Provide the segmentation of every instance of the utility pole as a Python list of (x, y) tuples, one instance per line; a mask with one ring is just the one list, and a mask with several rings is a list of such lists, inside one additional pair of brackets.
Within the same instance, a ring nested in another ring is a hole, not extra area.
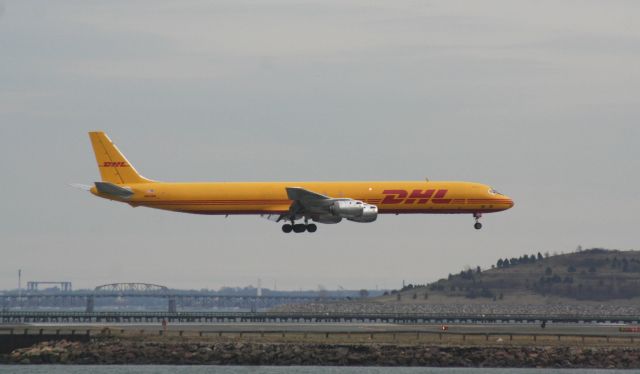
[(18, 305), (22, 306), (21, 305), (22, 300), (21, 295), (21, 289), (22, 291), (21, 282), (21, 269), (18, 269)]

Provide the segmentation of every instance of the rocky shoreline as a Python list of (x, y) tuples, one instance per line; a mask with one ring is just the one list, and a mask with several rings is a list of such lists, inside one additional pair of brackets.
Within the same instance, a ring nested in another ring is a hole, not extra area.
[(83, 343), (62, 341), (44, 342), (28, 348), (18, 349), (0, 358), (0, 362), (7, 364), (158, 364), (185, 365), (304, 365), (349, 366), (421, 366), (444, 367), (529, 367), (552, 368), (640, 368), (640, 347), (536, 347), (450, 346), (381, 344), (254, 343), (240, 342), (139, 341), (115, 338), (102, 338)]

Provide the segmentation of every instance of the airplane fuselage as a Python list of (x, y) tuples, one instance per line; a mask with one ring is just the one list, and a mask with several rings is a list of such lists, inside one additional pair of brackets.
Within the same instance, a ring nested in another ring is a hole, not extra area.
[(483, 184), (466, 182), (416, 181), (373, 181), (353, 182), (225, 182), (203, 183), (169, 183), (159, 182), (122, 185), (134, 192), (130, 197), (120, 198), (98, 192), (94, 186), (91, 190), (95, 195), (112, 200), (123, 201), (135, 207), (141, 206), (179, 212), (216, 215), (239, 214), (284, 214), (288, 212), (292, 202), (287, 196), (286, 187), (296, 186), (335, 198), (349, 198), (378, 206), (378, 213), (406, 214), (411, 213), (433, 213), (437, 214), (450, 213), (488, 213), (501, 211), (513, 207), (513, 202), (510, 198), (492, 191), (491, 187)]
[[(141, 176), (111, 141), (104, 132), (90, 132), (90, 137), (102, 180), (94, 183), (94, 187), (89, 188), (94, 195), (111, 200), (123, 202), (135, 207), (140, 206), (171, 211), (198, 214), (219, 215), (252, 214), (275, 216), (277, 221), (288, 222), (282, 225), (282, 232), (316, 232), (317, 226), (309, 221), (333, 225), (344, 220), (363, 223), (374, 222), (379, 214), (401, 214), (420, 213), (443, 214), (473, 214), (476, 221), (474, 228), (479, 229), (483, 226), (479, 221), (482, 214), (502, 211), (513, 207), (513, 201), (485, 184), (466, 182), (416, 181), (275, 182), (224, 182), (202, 183), (172, 183), (152, 181)], [(301, 219), (305, 223), (295, 223)]]

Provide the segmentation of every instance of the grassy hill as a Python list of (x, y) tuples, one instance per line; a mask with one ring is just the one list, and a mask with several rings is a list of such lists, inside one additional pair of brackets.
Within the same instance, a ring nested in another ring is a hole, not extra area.
[(611, 250), (595, 248), (568, 254), (546, 256), (539, 253), (531, 255), (524, 255), (518, 258), (501, 259), (489, 270), (467, 269), (433, 283), (420, 286), (408, 285), (401, 290), (382, 297), (379, 301), (426, 302), (518, 302), (524, 303), (553, 302), (553, 300), (598, 301), (640, 298), (640, 252)]

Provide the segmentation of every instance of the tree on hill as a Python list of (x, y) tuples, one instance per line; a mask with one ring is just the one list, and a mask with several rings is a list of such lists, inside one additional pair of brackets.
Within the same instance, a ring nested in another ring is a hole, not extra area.
[(565, 276), (564, 280), (563, 278), (563, 283), (567, 283), (569, 284), (573, 283), (573, 277), (569, 276)]
[[(566, 253), (562, 256), (546, 259), (543, 250), (532, 255), (522, 255), (518, 257), (501, 258), (490, 268), (508, 269), (513, 266), (522, 267), (527, 264), (537, 263), (541, 265), (539, 270), (529, 269), (515, 274), (511, 271), (490, 272), (486, 277), (481, 267), (478, 275), (478, 266), (471, 268), (467, 266), (461, 271), (439, 281), (428, 285), (429, 291), (441, 291), (452, 296), (483, 297), (489, 294), (483, 290), (491, 292), (496, 300), (500, 300), (500, 293), (507, 297), (514, 291), (525, 290), (543, 295), (555, 295), (580, 300), (608, 300), (640, 296), (640, 253), (586, 249), (581, 252)], [(418, 291), (418, 298), (422, 300), (423, 294)], [(407, 297), (412, 296), (413, 292), (407, 293)], [(414, 284), (407, 287), (418, 287)]]
[(489, 298), (493, 298), (494, 296), (493, 292), (492, 292), (488, 289), (483, 287), (480, 293), (481, 298), (482, 297)]

